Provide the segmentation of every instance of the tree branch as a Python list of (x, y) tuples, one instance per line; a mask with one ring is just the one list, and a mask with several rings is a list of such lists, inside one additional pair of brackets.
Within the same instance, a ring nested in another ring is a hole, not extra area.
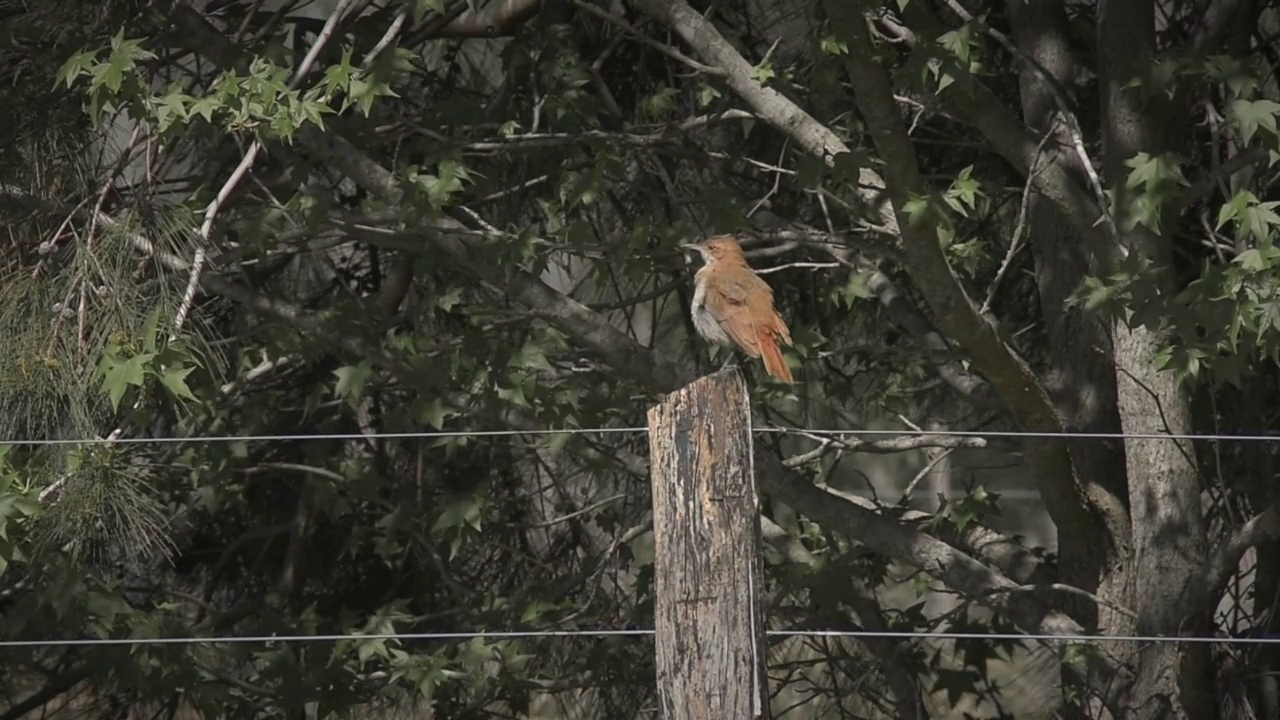
[[(884, 171), (893, 208), (899, 217), (907, 268), (946, 335), (956, 339), (995, 388), (1004, 405), (1022, 431), (1056, 433), (1063, 431), (1061, 419), (1042, 385), (1029, 366), (1000, 337), (993, 326), (981, 316), (951, 268), (932, 222), (908, 222), (906, 206), (912, 198), (927, 196), (912, 143), (902, 123), (885, 71), (869, 56), (872, 44), (859, 8), (833, 0), (826, 0), (827, 12), (837, 32), (846, 39), (850, 51), (846, 56), (847, 73), (854, 90), (855, 100), (884, 163)], [(1077, 481), (1071, 458), (1064, 443), (1043, 439), (1026, 440), (1029, 461), (1056, 527), (1094, 527), (1098, 518)]]
[(1214, 185), (1219, 179), (1227, 178), (1241, 170), (1268, 160), (1270, 153), (1266, 148), (1256, 146), (1244, 150), (1228, 159), (1212, 170), (1203, 174), (1177, 196), (1177, 201), (1180, 209), (1207, 196), (1213, 191)]
[(446, 38), (492, 38), (510, 36), (521, 26), (540, 12), (544, 4), (544, 0), (491, 0), (482, 7), (473, 10), (469, 7), (442, 28), (433, 33), (431, 37)]
[[(1210, 553), (1206, 563), (1195, 583), (1203, 591), (1205, 601), (1210, 601), (1221, 596), (1222, 591), (1233, 573), (1237, 570), (1241, 559), (1246, 551), (1263, 543), (1280, 538), (1280, 503), (1272, 505), (1245, 523)], [(1201, 608), (1206, 612), (1213, 608)]]
[[(636, 5), (645, 13), (668, 26), (706, 62), (723, 70), (725, 82), (762, 120), (790, 138), (801, 148), (833, 168), (836, 156), (849, 152), (848, 146), (833, 132), (784, 95), (754, 79), (752, 67), (706, 18), (689, 6), (685, 0), (639, 0)], [(875, 212), (884, 231), (897, 236), (897, 217), (882, 196), (885, 186), (884, 179), (874, 171), (860, 167), (857, 194)]]
[(52, 678), (42, 688), (10, 708), (0, 716), (0, 720), (16, 720), (49, 703), (89, 677), (91, 673), (86, 667), (80, 667)]
[(1208, 5), (1201, 16), (1201, 20), (1193, 30), (1190, 43), (1193, 50), (1197, 52), (1206, 52), (1216, 47), (1225, 35), (1232, 21), (1238, 18), (1245, 0), (1209, 0)]
[[(1021, 627), (1029, 632), (1057, 635), (1084, 635), (1086, 630), (1064, 613), (1044, 607), (1036, 597), (1023, 591), (1020, 584), (939, 539), (890, 519), (825, 489), (779, 466), (778, 457), (757, 447), (755, 457), (760, 488), (822, 526), (857, 540), (874, 551), (922, 570), (957, 591), (973, 597), (979, 597), (1004, 611)], [(1125, 671), (1113, 663), (1111, 668), (1118, 673)]]

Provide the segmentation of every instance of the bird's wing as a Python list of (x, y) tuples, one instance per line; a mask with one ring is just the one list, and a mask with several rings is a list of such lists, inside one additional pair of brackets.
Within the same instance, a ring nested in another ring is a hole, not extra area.
[(735, 273), (729, 274), (716, 274), (709, 277), (708, 291), (715, 290), (723, 297), (727, 304), (735, 306), (746, 306), (750, 300), (772, 299), (772, 291), (768, 284), (754, 274), (749, 272)]
[(734, 275), (708, 278), (706, 306), (726, 332), (747, 355), (758, 358), (760, 351), (757, 320), (761, 317), (757, 308), (759, 293), (769, 286), (753, 274)]

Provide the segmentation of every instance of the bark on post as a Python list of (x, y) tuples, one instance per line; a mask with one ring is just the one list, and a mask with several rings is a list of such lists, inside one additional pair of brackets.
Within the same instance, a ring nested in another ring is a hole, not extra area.
[(721, 718), (768, 718), (763, 621), (756, 595), (760, 584), (760, 538), (758, 500), (754, 485), (749, 400), (745, 384), (737, 372), (729, 369), (703, 378), (672, 394), (648, 412), (653, 508), (657, 687), (664, 720), (711, 720)]

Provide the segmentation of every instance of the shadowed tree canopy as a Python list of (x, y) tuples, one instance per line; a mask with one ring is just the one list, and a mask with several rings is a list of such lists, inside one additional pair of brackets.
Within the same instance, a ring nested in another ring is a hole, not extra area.
[[(544, 0), (247, 0), (0, 3), (0, 442), (0, 544), (3, 639), (195, 637), (652, 627), (654, 600), (645, 411), (658, 398), (717, 366), (688, 315), (695, 265), (680, 245), (718, 234), (737, 235), (791, 330), (791, 387), (744, 359), (756, 429), (755, 453), (766, 553), (764, 600), (769, 628), (1250, 637), (1274, 634), (1280, 585), (1280, 524), (1272, 442), (1185, 440), (1186, 435), (1272, 435), (1280, 400), (1280, 189), (1279, 11), (1260, 0), (1168, 0), (1120, 2)], [(5, 650), (0, 719), (53, 709), (104, 717), (647, 717), (655, 711), (652, 640), (584, 637), (28, 647)], [(774, 717), (1280, 718), (1280, 654), (1266, 645), (771, 637), (769, 659)], [(885, 430), (865, 438), (819, 430)]]

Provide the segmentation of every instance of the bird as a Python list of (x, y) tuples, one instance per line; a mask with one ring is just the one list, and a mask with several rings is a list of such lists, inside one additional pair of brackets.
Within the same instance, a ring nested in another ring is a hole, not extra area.
[(780, 342), (789, 346), (792, 342), (787, 324), (774, 308), (772, 288), (749, 267), (739, 243), (732, 235), (718, 235), (682, 247), (699, 252), (705, 264), (695, 275), (695, 290), (691, 305), (691, 315), (695, 329), (703, 339), (724, 346), (737, 348), (750, 357), (761, 358), (767, 372), (776, 379), (789, 384), (794, 382), (792, 373), (780, 349)]

